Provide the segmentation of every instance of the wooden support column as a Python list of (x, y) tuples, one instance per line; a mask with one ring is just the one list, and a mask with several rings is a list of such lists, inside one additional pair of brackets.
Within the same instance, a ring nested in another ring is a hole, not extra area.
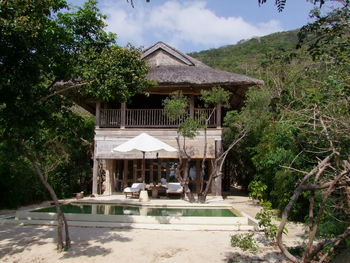
[(121, 123), (120, 127), (121, 129), (125, 129), (126, 119), (126, 104), (127, 103), (123, 102), (121, 104)]
[(216, 126), (217, 128), (221, 128), (221, 118), (222, 106), (221, 104), (217, 104), (216, 109)]
[(124, 161), (124, 166), (123, 177), (124, 187), (125, 189), (128, 185), (127, 181), (128, 179), (128, 160), (124, 159), (126, 160), (122, 160)]
[(169, 162), (169, 158), (166, 162), (166, 180), (168, 184), (170, 181), (170, 169), (169, 164), (170, 166)]
[(146, 170), (145, 163), (145, 152), (143, 152), (143, 157), (141, 165), (142, 169), (141, 173), (142, 171), (142, 182), (145, 183), (145, 168)]
[[(92, 188), (92, 193), (93, 195), (97, 195), (98, 193), (98, 161), (96, 157), (97, 155), (97, 145), (96, 140), (94, 144), (93, 161), (93, 169)], [(100, 113), (101, 105), (100, 101), (98, 101), (96, 102), (95, 113), (96, 118), (95, 121), (95, 128), (99, 128), (100, 126)]]
[(161, 161), (162, 160), (158, 159), (158, 168), (157, 166), (158, 170), (158, 178), (157, 182), (160, 183), (161, 183)]
[(111, 163), (112, 171), (112, 176), (111, 178), (112, 182), (111, 186), (112, 184), (112, 194), (116, 194), (116, 172), (117, 164), (116, 160), (111, 160), (112, 164)]
[(100, 127), (100, 116), (101, 104), (99, 100), (98, 102), (96, 102), (95, 114), (96, 118), (95, 123), (95, 127), (98, 128)]
[(97, 195), (98, 193), (98, 179), (97, 181), (98, 173), (98, 160), (96, 158), (96, 142), (95, 145), (94, 151), (93, 164), (93, 172), (92, 189), (92, 193), (93, 195)]
[(150, 173), (150, 184), (151, 184), (155, 181), (157, 180), (154, 178), (153, 171), (153, 167), (154, 169), (153, 164), (153, 160), (150, 160), (149, 175)]
[(194, 116), (194, 95), (190, 95), (190, 101), (189, 106), (190, 114), (190, 118), (192, 118), (193, 120)]
[(115, 192), (114, 188), (115, 183), (114, 176), (115, 172), (113, 170), (114, 166), (113, 164), (113, 160), (105, 160), (106, 165), (105, 170), (105, 175), (106, 179), (105, 184), (105, 190), (103, 194), (104, 195), (111, 195)]
[(133, 166), (131, 173), (132, 171), (133, 178), (133, 182), (137, 182), (137, 173), (138, 165), (137, 161), (139, 161), (135, 159), (131, 162), (133, 162), (132, 168)]

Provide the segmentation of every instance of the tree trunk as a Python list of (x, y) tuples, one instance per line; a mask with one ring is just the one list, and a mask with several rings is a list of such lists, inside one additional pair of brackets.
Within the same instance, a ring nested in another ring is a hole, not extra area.
[[(177, 167), (175, 172), (177, 180), (179, 181), (181, 185), (184, 189), (185, 194), (191, 203), (195, 201), (193, 194), (190, 189), (188, 185), (189, 183), (188, 170), (188, 166), (191, 159), (189, 155), (186, 154), (185, 143), (185, 141), (183, 147), (181, 148), (180, 142), (180, 138), (178, 135), (176, 138), (178, 149), (178, 153), (179, 163)], [(183, 153), (186, 157), (186, 159), (184, 162)]]
[(283, 255), (290, 261), (296, 263), (301, 261), (296, 257), (291, 254), (284, 245), (282, 239), (283, 231), (287, 222), (289, 214), (292, 208), (297, 201), (299, 197), (303, 190), (303, 187), (310, 178), (314, 175), (321, 169), (322, 169), (326, 166), (327, 166), (330, 160), (333, 155), (331, 154), (324, 159), (306, 175), (304, 177), (299, 184), (299, 186), (295, 189), (294, 193), (286, 207), (284, 209), (281, 220), (278, 230), (276, 238), (277, 245), (278, 245)]
[(195, 202), (195, 199), (193, 194), (190, 188), (189, 187), (189, 179), (188, 172), (189, 160), (186, 160), (184, 163), (183, 175), (184, 187), (185, 194), (189, 201), (191, 203)]
[(201, 170), (200, 187), (199, 196), (203, 196), (203, 190), (204, 182), (205, 170), (206, 166), (205, 165), (207, 153), (207, 130), (209, 119), (210, 119), (212, 114), (213, 114), (214, 110), (213, 110), (211, 114), (210, 113), (209, 118), (207, 118), (205, 122), (204, 133), (204, 148), (203, 157), (201, 165)]
[(246, 136), (246, 131), (244, 131), (239, 138), (238, 138), (233, 142), (231, 143), (225, 152), (221, 153), (221, 155), (219, 156), (212, 162), (213, 170), (210, 175), (208, 182), (205, 189), (201, 195), (200, 193), (199, 200), (202, 204), (203, 203), (206, 201), (206, 197), (209, 191), (210, 186), (214, 178), (218, 177), (216, 176), (221, 176), (222, 167), (229, 152), (236, 144)]
[(69, 249), (71, 246), (71, 242), (69, 232), (68, 224), (65, 216), (63, 212), (61, 212), (61, 214), (65, 227), (65, 249)]
[[(56, 194), (53, 189), (46, 180), (40, 168), (36, 163), (34, 159), (30, 156), (29, 158), (35, 171), (39, 177), (41, 182), (48, 191), (54, 203), (56, 208), (57, 218), (57, 249), (58, 251), (62, 251), (65, 249), (69, 249), (70, 247), (70, 240), (68, 226), (66, 219), (62, 211)], [(65, 229), (65, 246), (63, 243), (63, 226)]]
[(350, 186), (346, 187), (346, 190), (347, 202), (349, 213), (350, 211), (350, 187), (348, 187)]
[(207, 195), (209, 191), (211, 184), (216, 176), (218, 171), (218, 169), (220, 166), (218, 165), (219, 161), (218, 157), (213, 163), (213, 171), (211, 173), (209, 178), (205, 189), (201, 195), (200, 196), (199, 201), (202, 203), (204, 203), (206, 200)]

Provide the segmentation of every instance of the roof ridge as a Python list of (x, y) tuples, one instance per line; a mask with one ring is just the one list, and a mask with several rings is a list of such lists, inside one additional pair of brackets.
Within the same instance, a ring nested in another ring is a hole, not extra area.
[(165, 51), (174, 57), (178, 59), (189, 66), (194, 66), (197, 64), (195, 59), (189, 56), (178, 50), (166, 43), (161, 41), (158, 41), (158, 42), (148, 48), (144, 50), (141, 56), (142, 59), (148, 56), (153, 53), (159, 49), (161, 49)]

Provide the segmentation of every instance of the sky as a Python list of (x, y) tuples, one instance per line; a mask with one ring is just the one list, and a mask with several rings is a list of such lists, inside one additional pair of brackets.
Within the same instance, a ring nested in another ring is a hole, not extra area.
[[(204, 50), (234, 44), (241, 40), (299, 28), (310, 21), (309, 12), (315, 5), (305, 0), (288, 0), (283, 12), (279, 13), (274, 5), (275, 0), (268, 0), (266, 4), (259, 6), (257, 0), (151, 0), (149, 4), (144, 0), (134, 0), (134, 8), (125, 0), (98, 0), (98, 6), (101, 12), (107, 15), (106, 23), (108, 24), (107, 30), (117, 34), (117, 43), (123, 47), (130, 42), (133, 46), (147, 48), (157, 42), (162, 41), (186, 53)], [(81, 5), (84, 0), (67, 0), (74, 6)]]

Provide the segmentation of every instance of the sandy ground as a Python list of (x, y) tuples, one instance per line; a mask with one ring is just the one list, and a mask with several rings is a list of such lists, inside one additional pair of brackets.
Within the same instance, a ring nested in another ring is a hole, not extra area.
[(272, 248), (262, 246), (256, 255), (241, 251), (230, 246), (230, 236), (233, 232), (219, 231), (177, 231), (126, 229), (91, 228), (71, 227), (72, 248), (68, 252), (56, 253), (55, 248), (55, 231), (54, 227), (38, 226), (0, 225), (0, 262), (36, 263), (67, 262), (139, 262), (147, 263), (156, 262), (276, 262), (282, 262), (282, 257)]
[[(263, 237), (263, 233), (256, 233), (256, 238), (259, 243), (259, 250), (256, 255), (230, 246), (230, 236), (238, 233), (233, 231), (185, 231), (130, 229), (93, 228), (79, 227), (70, 227), (72, 247), (69, 251), (60, 253), (55, 250), (55, 227), (45, 226), (6, 224), (0, 224), (0, 263), (10, 262), (23, 263), (82, 262), (86, 263), (93, 262), (105, 263), (114, 262), (131, 262), (135, 263), (162, 262), (239, 262), (284, 262), (283, 258), (277, 248), (271, 246)], [(253, 217), (260, 208), (246, 198), (241, 197), (230, 200), (237, 209), (244, 211)], [(288, 237), (284, 238), (288, 245), (296, 245), (301, 243), (302, 227), (297, 225), (290, 225)]]

